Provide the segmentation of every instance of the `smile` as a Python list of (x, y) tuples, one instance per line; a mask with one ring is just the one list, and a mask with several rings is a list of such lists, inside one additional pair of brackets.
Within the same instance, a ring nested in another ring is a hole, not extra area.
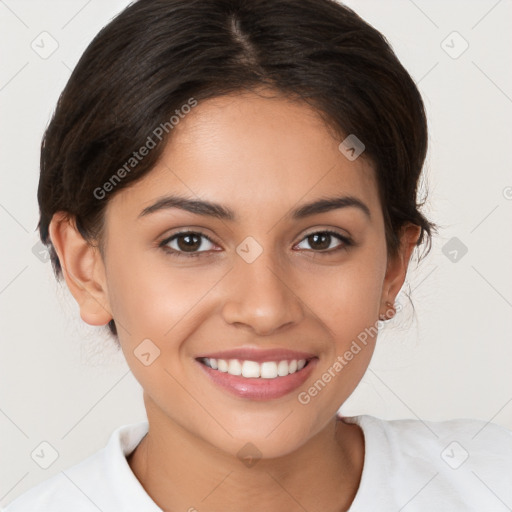
[(246, 378), (252, 378), (273, 379), (295, 373), (305, 367), (308, 361), (306, 359), (273, 361), (266, 361), (261, 363), (249, 360), (229, 359), (201, 358), (200, 362), (212, 369), (235, 376), (242, 376)]
[(210, 381), (219, 389), (237, 397), (257, 401), (269, 400), (283, 397), (291, 393), (304, 384), (313, 371), (319, 359), (315, 357), (308, 359), (282, 359), (278, 361), (255, 361), (248, 359), (226, 359), (207, 357), (195, 358), (197, 364)]

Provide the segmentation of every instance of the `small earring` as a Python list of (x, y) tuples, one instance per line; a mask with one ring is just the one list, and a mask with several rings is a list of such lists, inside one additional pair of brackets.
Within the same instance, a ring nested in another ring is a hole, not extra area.
[(379, 319), (382, 321), (388, 320), (394, 317), (396, 313), (396, 310), (394, 305), (388, 301), (385, 304), (387, 308), (388, 308), (384, 314), (379, 315)]

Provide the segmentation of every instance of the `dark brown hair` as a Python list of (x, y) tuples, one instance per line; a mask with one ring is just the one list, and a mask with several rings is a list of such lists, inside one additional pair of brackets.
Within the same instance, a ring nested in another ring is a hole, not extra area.
[[(84, 239), (103, 250), (104, 209), (110, 197), (150, 172), (157, 162), (172, 131), (172, 116), (179, 118), (191, 102), (264, 86), (312, 106), (341, 137), (354, 133), (365, 145), (364, 156), (374, 164), (384, 216), (388, 251), (393, 256), (399, 248), (400, 228), (409, 221), (421, 227), (419, 246), (426, 236), (429, 251), (433, 226), (418, 209), (417, 188), (427, 149), (427, 125), (423, 102), (415, 83), (399, 61), (384, 36), (347, 7), (333, 0), (138, 0), (127, 7), (99, 32), (81, 57), (60, 97), (55, 111), (42, 140), (38, 199), (40, 210), (39, 231), (41, 239), (48, 247), (56, 278), (61, 276), (61, 266), (49, 236), (49, 225), (54, 213), (60, 210), (67, 211)], [(153, 141), (147, 155), (135, 161), (134, 153), (144, 146), (150, 147), (149, 138)], [(118, 334), (113, 319), (109, 324), (110, 333)]]

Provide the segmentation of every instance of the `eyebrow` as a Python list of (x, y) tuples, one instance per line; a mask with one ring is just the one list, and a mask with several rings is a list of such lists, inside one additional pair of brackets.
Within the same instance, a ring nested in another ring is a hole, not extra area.
[[(153, 204), (143, 209), (137, 218), (141, 218), (155, 212), (172, 208), (176, 208), (196, 214), (206, 216), (214, 217), (223, 220), (236, 221), (237, 217), (234, 211), (229, 208), (214, 202), (200, 200), (190, 199), (186, 197), (171, 195), (173, 196), (165, 196), (159, 199)], [(287, 215), (287, 217), (298, 220), (317, 214), (323, 213), (340, 208), (354, 207), (360, 210), (369, 218), (371, 219), (370, 210), (364, 202), (353, 196), (343, 196), (323, 198), (305, 204), (297, 208)]]

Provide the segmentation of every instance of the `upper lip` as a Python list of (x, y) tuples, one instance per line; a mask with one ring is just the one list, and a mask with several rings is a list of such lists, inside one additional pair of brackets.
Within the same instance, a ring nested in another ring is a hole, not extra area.
[(315, 354), (281, 348), (264, 349), (252, 348), (246, 347), (248, 348), (240, 348), (223, 351), (205, 353), (196, 357), (196, 359), (206, 358), (221, 359), (227, 360), (231, 359), (248, 360), (258, 362), (272, 361), (310, 359), (316, 357)]

